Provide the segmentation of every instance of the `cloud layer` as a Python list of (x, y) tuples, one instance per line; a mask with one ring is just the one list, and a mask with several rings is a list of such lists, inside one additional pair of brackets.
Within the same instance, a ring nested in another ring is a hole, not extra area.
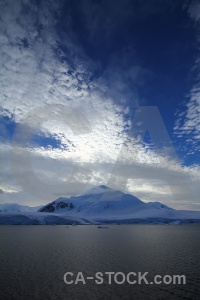
[[(63, 15), (63, 6), (61, 2), (49, 1), (41, 1), (39, 5), (26, 0), (1, 2), (0, 39), (0, 58), (2, 66), (0, 70), (1, 102), (1, 117), (13, 122), (16, 126), (10, 142), (7, 138), (10, 133), (3, 121), (1, 125), (2, 136), (0, 146), (1, 163), (0, 174), (1, 181), (0, 192), (2, 202), (18, 202), (26, 204), (36, 205), (55, 199), (56, 195), (70, 196), (81, 193), (90, 185), (106, 184), (134, 194), (145, 201), (160, 201), (172, 206), (199, 209), (198, 203), (200, 171), (198, 166), (184, 167), (176, 156), (168, 138), (161, 138), (156, 150), (150, 143), (144, 143), (136, 126), (142, 127), (146, 120), (154, 121), (154, 132), (160, 125), (163, 118), (153, 120), (150, 109), (146, 119), (135, 124), (134, 117), (135, 109), (140, 102), (137, 88), (153, 73), (136, 62), (129, 67), (128, 60), (120, 61), (119, 52), (109, 60), (105, 69), (101, 69), (101, 64), (88, 57), (77, 37), (72, 30), (70, 18), (67, 19), (65, 41), (61, 40), (63, 34), (58, 34), (59, 20)], [(178, 119), (175, 130), (181, 135), (192, 131), (197, 141), (199, 137), (199, 98), (197, 90), (193, 90), (183, 121)], [(85, 18), (88, 22), (90, 42), (95, 37), (101, 17), (90, 19), (91, 14)], [(37, 135), (41, 141), (49, 137), (60, 142), (58, 147), (37, 145), (32, 142), (32, 135)], [(135, 56), (132, 50), (125, 48), (122, 57)], [(129, 11), (121, 11), (122, 19)], [(160, 135), (167, 136), (165, 127)], [(101, 70), (100, 75), (94, 75), (97, 70)], [(85, 5), (85, 14), (89, 13)]]

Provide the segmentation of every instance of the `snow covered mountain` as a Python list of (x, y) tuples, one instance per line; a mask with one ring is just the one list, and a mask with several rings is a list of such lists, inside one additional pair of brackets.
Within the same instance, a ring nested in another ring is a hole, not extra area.
[(104, 223), (151, 223), (155, 224), (159, 223), (178, 224), (184, 222), (200, 222), (200, 211), (192, 211), (176, 210), (158, 202), (152, 202), (146, 203), (130, 194), (126, 194), (120, 191), (109, 188), (103, 185), (95, 187), (78, 196), (74, 196), (67, 198), (61, 197), (39, 208), (36, 213), (36, 208), (31, 208), (14, 204), (10, 205), (0, 205), (0, 224), (72, 224), (74, 223), (81, 224), (97, 222)]
[(1, 212), (6, 213), (11, 213), (28, 212), (32, 212), (37, 211), (39, 210), (41, 206), (33, 207), (26, 206), (17, 204), (18, 203), (10, 203), (8, 204), (0, 204), (0, 214)]
[(126, 194), (120, 191), (112, 189), (102, 185), (91, 189), (79, 196), (75, 197), (65, 198), (61, 197), (50, 203), (42, 207), (39, 211), (49, 213), (64, 214), (68, 216), (73, 216), (87, 218), (91, 220), (111, 222), (118, 221), (124, 222), (130, 220), (156, 220), (160, 219), (173, 220), (200, 219), (200, 212), (184, 211), (176, 210), (158, 202), (152, 202), (146, 203), (130, 194)]
[(39, 210), (41, 212), (48, 212), (65, 213), (69, 215), (75, 215), (91, 217), (100, 216), (112, 216), (121, 215), (121, 216), (134, 213), (135, 211), (140, 210), (146, 206), (146, 204), (137, 198), (132, 195), (124, 193), (120, 191), (114, 190), (105, 186), (99, 186), (93, 188), (89, 190), (85, 193), (79, 196), (75, 197), (65, 198), (61, 197), (50, 203), (46, 205)]

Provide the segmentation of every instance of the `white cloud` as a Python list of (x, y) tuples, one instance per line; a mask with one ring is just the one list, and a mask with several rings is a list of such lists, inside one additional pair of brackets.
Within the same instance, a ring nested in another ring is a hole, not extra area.
[[(187, 96), (187, 103), (184, 112), (181, 112), (176, 116), (177, 118), (174, 128), (174, 131), (176, 135), (184, 140), (184, 147), (187, 147), (187, 151), (188, 151), (187, 155), (192, 155), (199, 152), (200, 148), (200, 88), (199, 75), (198, 75), (195, 81), (196, 82)], [(196, 32), (197, 46), (200, 52), (200, 5), (199, 1), (192, 1), (187, 3), (185, 7), (187, 9), (189, 17), (195, 22), (196, 26)], [(193, 69), (194, 69), (199, 73), (200, 67), (200, 55), (198, 54), (195, 61)]]
[(186, 144), (187, 142), (190, 147), (190, 152), (189, 150), (188, 154), (193, 154), (194, 152), (198, 152), (200, 149), (200, 93), (199, 88), (194, 87), (191, 91), (189, 100), (186, 106), (186, 110), (184, 114), (181, 113), (181, 114), (177, 116), (177, 118), (174, 129), (176, 135), (177, 135), (182, 138), (184, 138)]
[[(60, 149), (28, 148), (5, 146), (0, 148), (1, 159), (4, 163), (0, 173), (2, 188), (6, 184), (13, 190), (20, 186), (21, 190), (15, 195), (20, 203), (35, 205), (39, 205), (55, 199), (59, 195), (67, 196), (80, 194), (90, 186), (104, 184), (132, 193), (144, 201), (159, 201), (175, 208), (181, 208), (181, 205), (198, 209), (193, 203), (198, 203), (200, 190), (200, 170), (199, 166), (187, 167), (182, 167), (179, 162), (170, 158), (161, 156), (152, 151), (147, 151), (138, 145), (127, 150), (130, 155), (124, 157), (120, 154), (118, 161), (113, 156), (113, 160), (84, 161), (76, 160), (74, 156), (68, 157), (67, 152)], [(0, 196), (4, 201), (9, 202), (14, 198), (4, 194)]]
[[(74, 69), (71, 62), (59, 48), (55, 28), (56, 20), (53, 16), (52, 11), (60, 12), (59, 4), (54, 1), (46, 2), (45, 10), (26, 1), (8, 1), (1, 3), (1, 8), (0, 59), (3, 66), (0, 70), (1, 100), (1, 115), (11, 117), (19, 126), (20, 132), (16, 131), (11, 144), (0, 144), (1, 165), (0, 174), (3, 191), (15, 191), (15, 193), (1, 193), (1, 202), (17, 202), (36, 205), (55, 199), (55, 195), (63, 194), (67, 196), (79, 193), (89, 185), (107, 184), (114, 185), (118, 184), (118, 188), (127, 191), (132, 191), (143, 199), (153, 201), (158, 200), (167, 204), (169, 200), (174, 204), (188, 201), (191, 196), (188, 192), (187, 185), (182, 188), (181, 184), (185, 174), (189, 179), (185, 181), (188, 185), (195, 185), (195, 194), (192, 201), (196, 203), (199, 189), (200, 172), (198, 168), (183, 168), (177, 160), (161, 155), (147, 145), (143, 145), (133, 138), (127, 130), (131, 128), (131, 120), (127, 118), (129, 111), (124, 94), (126, 90), (126, 72), (119, 78), (111, 62), (109, 71), (104, 72), (104, 78), (91, 82), (89, 67), (91, 61), (87, 62), (85, 56), (73, 54)], [(28, 145), (28, 139), (33, 131), (45, 136), (52, 136), (61, 141), (62, 148), (43, 147)], [(129, 69), (129, 74), (134, 82), (146, 71), (139, 66)], [(78, 54), (82, 50), (69, 39), (65, 44), (71, 49), (71, 43)], [(136, 93), (133, 98), (133, 106), (138, 104), (138, 98)], [(188, 106), (188, 116), (191, 116), (192, 107)], [(126, 97), (133, 96), (128, 90)], [(172, 191), (169, 185), (174, 180)], [(114, 74), (113, 81), (110, 73)]]
[(190, 2), (189, 1), (188, 11), (189, 15), (194, 21), (199, 22), (200, 20), (200, 5), (199, 1), (194, 0)]
[[(24, 122), (24, 118), (30, 127), (34, 127), (33, 121), (34, 117), (27, 119), (27, 114), (31, 114), (36, 108), (41, 107), (40, 114), (40, 119), (44, 114), (45, 124), (40, 124), (40, 129), (45, 135), (50, 134), (62, 140), (62, 144), (66, 144), (72, 135), (66, 125), (53, 122), (45, 111), (49, 107), (62, 105), (77, 109), (91, 124), (92, 131), (89, 142), (87, 137), (74, 137), (75, 148), (84, 149), (84, 156), (88, 155), (97, 157), (106, 156), (112, 156), (120, 143), (118, 136), (123, 132), (126, 123), (123, 119), (123, 113), (122, 108), (115, 104), (111, 98), (106, 99), (101, 96), (103, 87), (87, 81), (84, 69), (84, 62), (78, 61), (75, 70), (71, 71), (70, 66), (67, 62), (61, 63), (55, 55), (54, 50), (56, 46), (55, 32), (52, 23), (53, 23), (51, 13), (45, 9), (45, 16), (40, 14), (37, 23), (42, 24), (44, 33), (34, 38), (38, 33), (36, 29), (34, 13), (25, 18), (29, 26), (23, 27), (25, 21), (21, 22), (17, 18), (23, 11), (23, 0), (12, 15), (12, 20), (10, 14), (11, 14), (10, 5), (6, 5), (2, 7), (5, 19), (4, 22), (9, 22), (10, 26), (2, 35), (5, 39), (1, 46), (1, 59), (2, 63), (0, 84), (3, 88), (2, 94), (1, 109), (2, 115), (12, 117), (17, 122)], [(17, 41), (24, 39), (28, 38), (29, 48), (24, 48), (19, 46)], [(110, 145), (109, 140), (114, 140)]]

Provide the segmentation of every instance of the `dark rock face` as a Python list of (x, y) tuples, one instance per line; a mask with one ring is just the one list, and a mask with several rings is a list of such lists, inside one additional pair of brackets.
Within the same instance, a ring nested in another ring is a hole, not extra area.
[(53, 202), (49, 204), (41, 209), (40, 208), (40, 212), (50, 212), (48, 213), (54, 212), (59, 209), (67, 208), (68, 209), (73, 209), (74, 207), (74, 205), (72, 203), (58, 202), (53, 201)]

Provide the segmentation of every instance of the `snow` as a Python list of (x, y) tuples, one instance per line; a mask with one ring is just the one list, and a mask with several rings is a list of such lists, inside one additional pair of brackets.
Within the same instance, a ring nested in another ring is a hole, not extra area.
[(11, 213), (24, 212), (28, 212), (33, 211), (31, 212), (37, 211), (40, 207), (41, 206), (36, 207), (32, 207), (16, 204), (18, 203), (10, 203), (8, 204), (0, 204), (0, 212)]
[(104, 223), (120, 223), (165, 224), (174, 224), (174, 225), (191, 222), (200, 222), (200, 211), (193, 211), (175, 210), (159, 202), (153, 202), (145, 203), (139, 199), (130, 194), (126, 194), (120, 191), (114, 190), (105, 186), (98, 186), (91, 189), (79, 196), (67, 198), (61, 197), (52, 202), (51, 202), (44, 206), (36, 208), (32, 208), (15, 204), (0, 204), (0, 224), (71, 224)]
[(80, 195), (82, 196), (85, 195), (91, 195), (100, 194), (111, 191), (111, 192), (115, 191), (110, 188), (104, 185), (99, 185), (101, 186), (96, 186), (92, 188), (91, 188), (84, 193)]
[(170, 225), (180, 225), (182, 223), (181, 220), (175, 220), (177, 221), (173, 221), (168, 224)]
[(82, 225), (87, 224), (91, 224), (91, 221), (87, 219), (83, 218), (73, 217), (67, 216), (64, 214), (54, 214), (44, 213), (35, 212), (31, 213), (19, 213), (15, 214), (5, 213), (0, 213), (0, 225), (50, 225), (55, 224), (59, 225), (70, 224), (70, 225), (75, 224), (80, 224)]
[(172, 210), (170, 209), (173, 209), (159, 202), (150, 202), (146, 204), (149, 206), (157, 209), (159, 209), (164, 208)]

